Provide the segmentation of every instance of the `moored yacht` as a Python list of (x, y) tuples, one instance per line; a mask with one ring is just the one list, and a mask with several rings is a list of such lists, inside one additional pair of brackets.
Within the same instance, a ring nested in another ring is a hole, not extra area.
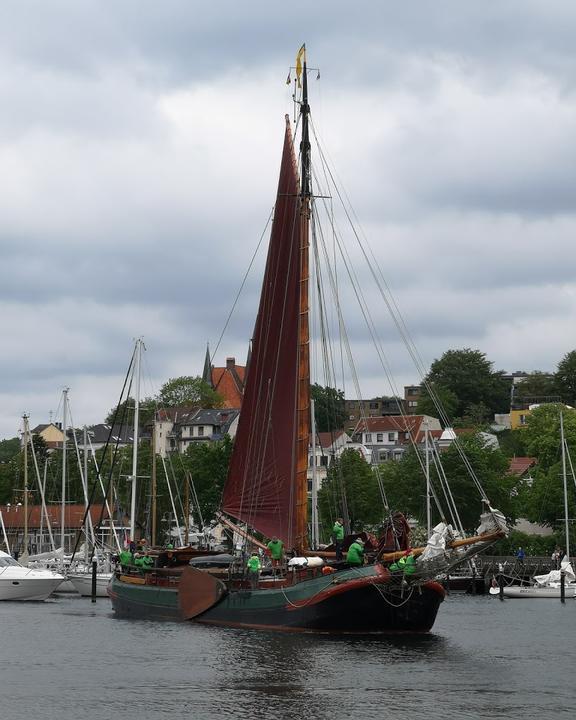
[(23, 566), (7, 553), (0, 551), (0, 600), (32, 600), (41, 601), (46, 599), (64, 580), (63, 576), (50, 570), (32, 569)]

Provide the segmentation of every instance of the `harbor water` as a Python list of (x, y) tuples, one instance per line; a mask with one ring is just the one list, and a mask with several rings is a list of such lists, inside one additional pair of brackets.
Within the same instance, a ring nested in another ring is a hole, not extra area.
[(369, 638), (334, 638), (214, 628), (199, 625), (123, 620), (113, 617), (109, 600), (60, 596), (43, 603), (1, 603), (0, 668), (1, 687), (0, 717), (12, 720), (101, 720), (114, 717), (129, 720), (260, 718), (324, 719), (353, 718), (389, 719), (536, 718), (543, 720), (576, 716), (576, 694), (573, 670), (576, 664), (576, 601), (512, 600), (501, 602), (493, 596), (453, 595), (442, 604), (433, 633), (423, 637)]

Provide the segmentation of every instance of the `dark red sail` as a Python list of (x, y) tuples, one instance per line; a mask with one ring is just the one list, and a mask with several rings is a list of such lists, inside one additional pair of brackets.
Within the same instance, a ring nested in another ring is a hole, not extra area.
[(254, 335), (249, 373), (247, 377), (241, 414), (223, 500), (223, 510), (268, 537), (277, 536), (283, 540), (287, 548), (293, 548), (300, 532), (296, 518), (297, 506), (302, 504), (296, 490), (296, 478), (302, 482), (302, 444), (297, 442), (302, 422), (302, 401), (298, 399), (298, 385), (301, 380), (301, 325), (305, 323), (307, 344), (307, 317), (301, 322), (302, 263), (301, 254), (302, 220), (298, 173), (289, 122), (287, 118), (279, 182), (266, 267)]

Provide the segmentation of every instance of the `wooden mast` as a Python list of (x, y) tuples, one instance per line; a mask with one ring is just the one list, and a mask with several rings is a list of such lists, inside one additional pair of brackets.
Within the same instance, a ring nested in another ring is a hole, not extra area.
[(301, 159), (300, 245), (300, 294), (299, 317), (299, 353), (297, 413), (296, 475), (295, 532), (296, 548), (303, 551), (308, 548), (307, 516), (308, 497), (307, 492), (307, 473), (310, 424), (310, 369), (309, 346), (309, 232), (310, 210), (310, 147), (308, 123), (309, 111), (307, 85), (307, 72), (305, 54), (305, 46), (303, 46), (302, 100), (301, 107), (302, 137), (300, 145)]

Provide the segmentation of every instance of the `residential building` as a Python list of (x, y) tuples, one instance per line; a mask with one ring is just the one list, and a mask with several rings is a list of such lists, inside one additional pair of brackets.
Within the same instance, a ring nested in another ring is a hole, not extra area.
[(226, 435), (234, 437), (237, 429), (239, 414), (239, 409), (218, 408), (216, 409), (201, 409), (195, 410), (182, 417), (174, 427), (168, 438), (170, 442), (170, 447), (184, 453), (191, 444), (221, 440)]
[[(64, 434), (60, 423), (50, 423), (46, 424), (42, 424), (38, 425), (29, 432), (32, 436), (36, 435), (42, 438), (46, 444), (47, 448), (52, 449), (61, 449), (63, 444)], [(23, 434), (20, 441), (23, 442)]]
[(560, 403), (562, 399), (558, 396), (547, 396), (539, 398), (533, 397), (519, 398), (515, 400), (510, 412), (510, 426), (512, 430), (517, 429), (526, 425), (529, 416), (532, 410), (538, 407), (542, 404), (547, 404)]
[(315, 464), (316, 468), (316, 478), (319, 489), (327, 476), (327, 471), (336, 458), (340, 457), (344, 450), (348, 449), (352, 449), (358, 452), (367, 462), (371, 463), (371, 451), (367, 448), (359, 443), (354, 442), (347, 433), (342, 430), (338, 430), (333, 432), (327, 432), (317, 433), (315, 445), (315, 454), (313, 453), (312, 436), (309, 440), (308, 459), (308, 468), (307, 475), (309, 493), (312, 489), (313, 469)]
[(371, 464), (379, 464), (388, 460), (400, 460), (412, 443), (420, 443), (424, 442), (425, 429), (429, 431), (433, 438), (443, 431), (439, 420), (430, 416), (420, 415), (399, 415), (376, 418), (366, 418), (358, 423), (353, 434), (353, 440), (362, 444), (372, 451)]
[(226, 367), (216, 367), (211, 364), (208, 350), (207, 349), (203, 374), (203, 380), (213, 388), (223, 399), (223, 408), (232, 409), (240, 409), (242, 404), (247, 368), (247, 366), (237, 366), (234, 357), (226, 357)]
[(363, 417), (378, 417), (392, 415), (397, 415), (404, 410), (404, 402), (402, 398), (381, 396), (366, 400), (345, 400), (346, 426), (351, 433)]
[(422, 385), (408, 385), (404, 387), (404, 412), (409, 415), (415, 415), (417, 412), (418, 401), (422, 393)]
[[(106, 446), (113, 447), (124, 447), (133, 444), (133, 428), (119, 425), (112, 426), (105, 423), (87, 427), (87, 447), (89, 451), (93, 449), (94, 451)], [(79, 449), (84, 450), (84, 429), (68, 430), (69, 442), (72, 442), (75, 434)]]

